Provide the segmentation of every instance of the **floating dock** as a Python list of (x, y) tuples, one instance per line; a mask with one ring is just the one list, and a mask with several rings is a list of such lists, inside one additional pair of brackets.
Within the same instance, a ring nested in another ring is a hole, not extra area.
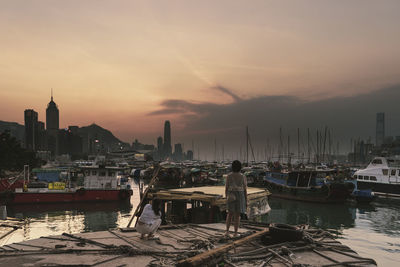
[(275, 242), (272, 233), (272, 228), (257, 223), (243, 222), (239, 230), (239, 237), (225, 237), (225, 224), (218, 223), (212, 224), (193, 224), (171, 225), (162, 226), (158, 231), (155, 239), (147, 240), (140, 239), (140, 234), (133, 229), (117, 229), (106, 231), (75, 234), (67, 234), (44, 237), (19, 243), (10, 244), (0, 248), (0, 266), (122, 266), (214, 266), (223, 262), (225, 266), (367, 266), (376, 266), (375, 260), (361, 257), (348, 247), (335, 240), (331, 234), (323, 230), (315, 229), (300, 228), (301, 238), (297, 240)]

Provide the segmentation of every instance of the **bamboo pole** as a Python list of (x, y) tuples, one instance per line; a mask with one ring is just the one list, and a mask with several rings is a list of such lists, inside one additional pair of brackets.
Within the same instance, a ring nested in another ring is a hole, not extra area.
[(211, 250), (202, 253), (190, 258), (183, 260), (179, 261), (176, 266), (180, 267), (204, 266), (206, 262), (210, 262), (214, 259), (217, 258), (223, 254), (236, 247), (240, 246), (257, 238), (269, 232), (269, 228), (266, 228), (263, 230), (255, 233), (249, 236), (240, 239), (233, 242)]
[(160, 168), (161, 170), (161, 165), (160, 167), (159, 165), (153, 174), (153, 176), (148, 186), (145, 191), (141, 200), (130, 220), (127, 226), (127, 228), (129, 228), (133, 220), (137, 215), (138, 217), (138, 213), (143, 203), (146, 198), (148, 191), (150, 188), (155, 182), (159, 172)]
[(1, 240), (15, 231), (19, 229), (20, 228), (15, 228), (7, 232), (1, 236), (0, 235), (0, 240)]

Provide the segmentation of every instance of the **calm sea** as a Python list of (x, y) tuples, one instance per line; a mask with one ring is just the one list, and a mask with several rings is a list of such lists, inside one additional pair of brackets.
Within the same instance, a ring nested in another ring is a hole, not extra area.
[[(353, 204), (339, 205), (326, 205), (274, 199), (270, 199), (270, 205), (272, 209), (268, 215), (262, 217), (261, 221), (294, 224), (305, 224), (329, 230), (336, 233), (341, 242), (349, 246), (362, 256), (374, 258), (380, 266), (399, 266), (400, 258), (400, 200), (381, 200), (369, 205), (357, 205)], [(33, 205), (8, 208), (8, 216), (26, 219), (22, 229), (16, 231), (11, 235), (0, 241), (1, 245), (37, 238), (48, 235), (58, 235), (65, 232), (74, 233), (105, 230), (111, 228), (126, 227), (133, 212), (139, 201), (138, 191), (134, 187), (134, 194), (131, 200), (132, 206), (113, 204), (96, 204), (70, 206), (58, 205)]]

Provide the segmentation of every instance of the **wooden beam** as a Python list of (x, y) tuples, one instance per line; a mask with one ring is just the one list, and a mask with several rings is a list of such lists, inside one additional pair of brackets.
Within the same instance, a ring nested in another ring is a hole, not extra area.
[(228, 244), (219, 247), (202, 253), (190, 258), (183, 260), (179, 261), (176, 266), (179, 267), (185, 267), (204, 266), (208, 263), (213, 261), (213, 259), (217, 258), (223, 254), (234, 248), (242, 245), (266, 234), (269, 232), (269, 228), (266, 228), (263, 230), (255, 233), (249, 236), (240, 239)]
[(129, 228), (133, 220), (136, 216), (139, 216), (139, 214), (138, 214), (147, 196), (148, 192), (148, 191), (155, 182), (156, 182), (158, 174), (162, 166), (158, 165), (153, 174), (153, 176), (145, 191), (141, 200), (135, 211), (130, 220), (127, 226), (127, 228)]

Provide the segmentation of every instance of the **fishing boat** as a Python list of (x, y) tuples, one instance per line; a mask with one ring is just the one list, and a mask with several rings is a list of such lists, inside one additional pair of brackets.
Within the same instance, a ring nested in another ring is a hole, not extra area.
[(379, 195), (395, 196), (400, 197), (400, 159), (391, 159), (383, 157), (375, 157), (369, 164), (365, 169), (361, 169), (356, 171), (353, 176), (354, 179), (357, 179), (357, 185), (358, 189), (372, 190), (374, 192)]
[(267, 171), (264, 180), (266, 186), (272, 193), (272, 197), (312, 202), (327, 203), (343, 203), (349, 198), (354, 188), (354, 185), (350, 183), (344, 183), (341, 181), (335, 181), (333, 177), (334, 170), (296, 170), (292, 171), (276, 170)]
[(50, 175), (56, 173), (56, 174), (62, 170), (48, 169), (43, 169), (33, 170), (36, 175), (36, 179), (24, 179), (22, 187), (17, 187), (12, 191), (8, 190), (0, 193), (0, 201), (7, 205), (21, 204), (62, 203), (93, 202), (116, 201), (130, 201), (130, 197), (133, 193), (129, 179), (120, 175), (125, 168), (119, 167), (115, 167), (97, 166), (82, 166), (81, 171), (84, 176), (80, 180), (71, 178), (71, 172), (68, 172), (68, 176), (63, 178), (57, 175)]

